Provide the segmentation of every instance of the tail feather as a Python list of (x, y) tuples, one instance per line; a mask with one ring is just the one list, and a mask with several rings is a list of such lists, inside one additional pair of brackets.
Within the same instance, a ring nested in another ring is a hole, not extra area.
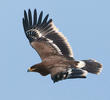
[(88, 60), (81, 60), (84, 61), (86, 65), (83, 67), (82, 68), (82, 69), (94, 74), (99, 74), (102, 70), (102, 64), (101, 64), (95, 60), (90, 59)]

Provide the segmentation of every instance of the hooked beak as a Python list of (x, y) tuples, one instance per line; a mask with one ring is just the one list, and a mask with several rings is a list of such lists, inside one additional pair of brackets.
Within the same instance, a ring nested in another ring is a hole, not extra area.
[(28, 72), (32, 72), (32, 69), (30, 68), (26, 71)]

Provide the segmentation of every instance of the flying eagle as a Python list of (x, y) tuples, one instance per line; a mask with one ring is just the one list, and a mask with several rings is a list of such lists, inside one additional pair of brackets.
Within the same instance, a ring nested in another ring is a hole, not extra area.
[(31, 46), (37, 51), (39, 55), (42, 60), (42, 62), (34, 65), (27, 70), (30, 72), (37, 72), (41, 74), (43, 76), (45, 76), (49, 74), (51, 75), (51, 80), (52, 78), (53, 82), (57, 82), (61, 80), (67, 79), (80, 78), (86, 78), (87, 73), (99, 74), (101, 72), (102, 66), (99, 62), (96, 61), (91, 59), (78, 61), (73, 58), (73, 53), (71, 48), (67, 40), (62, 33), (58, 31), (58, 30), (55, 26), (52, 19), (48, 19), (49, 15), (48, 13), (44, 18), (43, 20), (42, 16), (43, 18), (43, 11), (41, 11), (39, 17), (35, 8), (34, 12), (33, 17), (31, 12), (30, 8), (27, 13), (24, 9), (23, 27), (24, 27), (25, 34), (29, 41)]

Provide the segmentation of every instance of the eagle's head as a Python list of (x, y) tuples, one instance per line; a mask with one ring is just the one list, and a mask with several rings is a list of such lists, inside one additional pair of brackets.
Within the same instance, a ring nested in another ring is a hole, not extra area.
[(27, 72), (37, 72), (44, 76), (49, 74), (49, 71), (46, 69), (45, 68), (42, 64), (37, 64), (35, 65), (34, 65), (27, 70)]

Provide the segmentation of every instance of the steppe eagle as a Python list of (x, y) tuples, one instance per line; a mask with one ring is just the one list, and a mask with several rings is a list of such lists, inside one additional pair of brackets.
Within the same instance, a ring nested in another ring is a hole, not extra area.
[(71, 48), (67, 40), (62, 33), (58, 31), (58, 30), (55, 26), (52, 19), (48, 19), (49, 15), (48, 13), (43, 19), (43, 11), (41, 11), (39, 16), (38, 16), (36, 8), (34, 11), (33, 17), (31, 12), (30, 8), (27, 13), (24, 9), (23, 27), (24, 27), (25, 34), (29, 41), (31, 46), (37, 51), (39, 55), (42, 60), (42, 62), (34, 65), (27, 70), (30, 72), (37, 72), (44, 76), (50, 74), (53, 81), (53, 82), (57, 82), (61, 80), (67, 79), (80, 78), (86, 78), (87, 73), (99, 74), (101, 72), (102, 66), (99, 62), (96, 61), (91, 59), (78, 61), (73, 58), (73, 53)]

